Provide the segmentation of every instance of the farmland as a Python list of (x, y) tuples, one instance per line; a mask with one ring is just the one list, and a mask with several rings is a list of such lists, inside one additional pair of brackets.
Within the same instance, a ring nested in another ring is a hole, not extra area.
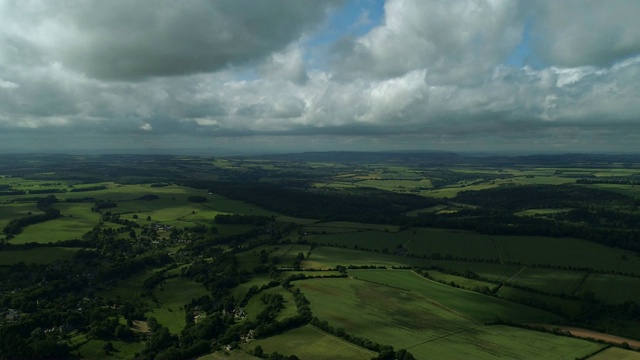
[[(0, 244), (0, 333), (6, 341), (0, 359), (10, 352), (29, 359), (35, 350), (77, 358), (238, 358), (360, 359), (431, 358), (594, 358), (635, 357), (636, 352), (553, 332), (553, 327), (577, 327), (635, 339), (640, 338), (640, 256), (636, 227), (639, 211), (635, 186), (640, 160), (610, 161), (594, 158), (590, 163), (570, 157), (487, 159), (446, 157), (448, 166), (435, 154), (346, 154), (273, 155), (260, 158), (109, 156), (86, 157), (34, 155), (27, 160), (0, 161)], [(547, 331), (532, 330), (530, 324), (549, 324)]]

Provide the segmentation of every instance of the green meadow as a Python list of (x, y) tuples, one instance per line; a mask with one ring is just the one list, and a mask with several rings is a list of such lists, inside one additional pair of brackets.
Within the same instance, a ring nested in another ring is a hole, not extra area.
[(284, 355), (294, 354), (301, 359), (326, 360), (345, 360), (368, 359), (377, 355), (377, 353), (361, 348), (332, 335), (326, 333), (310, 325), (308, 325), (289, 331), (285, 333), (264, 339), (254, 341), (242, 346), (248, 350), (253, 350), (257, 345), (261, 346), (266, 353), (277, 352)]
[(461, 354), (466, 358), (491, 359), (501, 355), (516, 359), (533, 359), (554, 357), (571, 359), (591, 353), (604, 346), (585, 341), (503, 326), (485, 326), (484, 322), (493, 320), (498, 315), (518, 321), (555, 321), (557, 317), (546, 312), (494, 298), (428, 281), (408, 271), (390, 270), (358, 270), (349, 272), (355, 279), (314, 279), (293, 282), (310, 301), (314, 315), (334, 327), (343, 329), (349, 334), (362, 337), (378, 343), (393, 345), (395, 349), (408, 349), (417, 359), (426, 358), (458, 359)]
[(184, 305), (190, 303), (192, 299), (198, 298), (206, 295), (209, 293), (202, 285), (191, 280), (179, 277), (175, 277), (166, 280), (162, 283), (154, 288), (153, 293), (159, 303), (146, 315), (155, 317), (159, 323), (165, 326), (174, 334), (179, 334), (186, 324), (185, 319)]
[(60, 260), (67, 260), (71, 259), (78, 248), (55, 247), (41, 247), (24, 250), (8, 250), (0, 251), (0, 265), (11, 265), (16, 263), (23, 262), (26, 264), (46, 264)]
[(503, 319), (509, 319), (515, 322), (552, 322), (560, 319), (556, 315), (537, 309), (505, 301), (471, 291), (455, 288), (432, 281), (422, 277), (416, 273), (408, 270), (349, 270), (349, 275), (355, 278), (419, 294), (427, 300), (437, 304), (446, 304), (446, 307), (477, 322), (487, 322), (492, 321), (499, 317)]

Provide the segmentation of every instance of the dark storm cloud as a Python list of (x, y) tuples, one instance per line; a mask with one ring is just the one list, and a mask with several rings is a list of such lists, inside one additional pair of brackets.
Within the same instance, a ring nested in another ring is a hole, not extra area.
[[(187, 3), (170, 0), (148, 2), (123, 0), (95, 1), (66, 0), (62, 1), (22, 1), (5, 4), (5, 10), (15, 28), (11, 36), (19, 46), (38, 49), (70, 68), (83, 72), (93, 78), (126, 80), (140, 79), (152, 76), (171, 76), (216, 71), (230, 64), (246, 63), (266, 57), (274, 51), (281, 49), (304, 33), (313, 29), (324, 19), (328, 8), (342, 2), (319, 0), (304, 1), (290, 0), (266, 1), (240, 0), (194, 0)], [(17, 38), (23, 34), (23, 44), (19, 44)]]

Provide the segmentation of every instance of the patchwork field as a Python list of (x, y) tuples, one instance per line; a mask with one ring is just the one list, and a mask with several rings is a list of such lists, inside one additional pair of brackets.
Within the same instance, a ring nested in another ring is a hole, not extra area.
[[(534, 319), (557, 319), (552, 314), (474, 293), (445, 286), (423, 279), (408, 271), (388, 270), (358, 270), (349, 272), (359, 279), (317, 279), (294, 282), (311, 302), (312, 310), (315, 316), (335, 327), (344, 329), (348, 333), (383, 344), (391, 344), (396, 349), (407, 348), (417, 359), (434, 357), (445, 359), (459, 359), (462, 353), (465, 358), (489, 359), (502, 354), (515, 359), (532, 359), (554, 357), (571, 359), (591, 353), (603, 346), (585, 341), (501, 326), (485, 326), (482, 322), (493, 320), (499, 314), (506, 318), (510, 316), (519, 321), (526, 321)], [(383, 285), (361, 280), (368, 277), (390, 284)]]

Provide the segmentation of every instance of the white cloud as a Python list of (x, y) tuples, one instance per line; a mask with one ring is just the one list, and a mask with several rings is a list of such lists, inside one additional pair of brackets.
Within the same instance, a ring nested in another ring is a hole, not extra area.
[[(110, 2), (56, 2), (40, 1), (10, 2), (0, 0), (0, 131), (3, 139), (65, 137), (130, 143), (129, 148), (141, 144), (139, 137), (151, 143), (181, 146), (207, 145), (210, 138), (251, 136), (279, 143), (266, 135), (292, 139), (290, 144), (324, 146), (333, 138), (342, 146), (383, 147), (384, 141), (412, 144), (459, 144), (466, 147), (529, 143), (532, 147), (571, 144), (632, 143), (640, 134), (640, 54), (635, 48), (636, 24), (628, 24), (627, 15), (616, 21), (611, 14), (634, 11), (636, 5), (619, 1), (606, 10), (591, 1), (578, 16), (552, 1), (414, 0), (388, 0), (383, 22), (363, 36), (339, 40), (328, 66), (319, 70), (308, 63), (324, 63), (308, 45), (309, 34), (323, 19), (326, 5), (323, 1), (296, 4), (287, 14), (300, 14), (301, 18), (285, 20), (287, 34), (270, 34), (265, 28), (281, 29), (271, 8), (260, 5), (243, 13), (245, 2), (195, 1), (192, 8), (161, 0), (151, 12), (145, 3), (125, 2), (122, 9)], [(528, 30), (534, 42), (532, 47), (545, 61), (518, 68), (504, 64)], [(592, 17), (609, 37), (594, 41), (574, 35), (594, 28), (579, 16)], [(247, 23), (248, 16), (256, 16), (257, 24)], [(580, 45), (576, 51), (568, 44), (576, 40)], [(89, 4), (97, 16), (88, 18)], [(563, 23), (553, 9), (566, 16)], [(224, 14), (232, 17), (211, 23)]]
[(413, 70), (428, 69), (429, 83), (476, 83), (491, 74), (495, 66), (504, 60), (521, 39), (523, 26), (517, 2), (506, 0), (485, 1), (471, 0), (440, 1), (436, 0), (390, 0), (386, 3), (384, 23), (364, 36), (351, 42), (339, 50), (339, 64), (342, 68), (341, 75), (347, 78), (364, 76), (385, 77), (396, 77)]
[(535, 19), (533, 29), (534, 45), (540, 56), (550, 64), (562, 67), (575, 67), (591, 65), (596, 66), (608, 66), (624, 58), (638, 54), (640, 50), (640, 23), (637, 18), (640, 13), (640, 2), (635, 0), (610, 0), (606, 1), (594, 0), (545, 0), (537, 2), (538, 7), (532, 6), (531, 12)]
[(303, 57), (303, 52), (299, 45), (291, 45), (284, 52), (273, 53), (260, 67), (261, 73), (267, 78), (275, 80), (286, 80), (298, 83), (303, 83), (308, 79), (306, 67)]
[(3, 89), (13, 89), (19, 87), (19, 85), (13, 82), (0, 79), (0, 88)]

